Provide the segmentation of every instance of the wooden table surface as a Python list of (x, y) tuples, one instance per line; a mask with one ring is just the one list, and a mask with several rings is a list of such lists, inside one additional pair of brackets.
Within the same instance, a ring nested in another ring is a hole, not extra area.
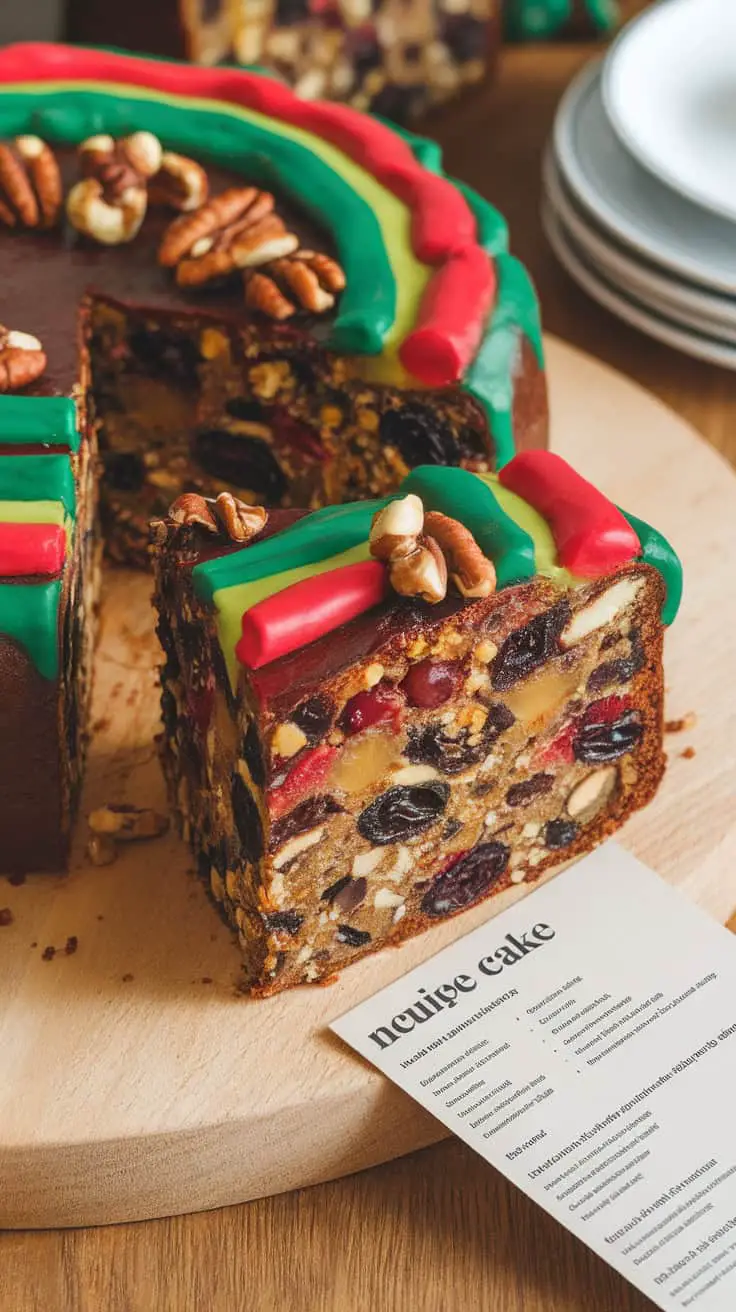
[[(600, 1312), (643, 1312), (653, 1306), (466, 1148), (450, 1141), (418, 1154), (335, 1183), (216, 1212), (103, 1229), (0, 1234), (0, 1307), (3, 1312), (294, 1312)], [(499, 81), (493, 88), (446, 114), (433, 131), (444, 140), (449, 169), (499, 204), (510, 220), (514, 250), (531, 268), (540, 290), (547, 328), (633, 377), (687, 418), (736, 464), (736, 375), (682, 356), (639, 335), (590, 302), (555, 264), (541, 233), (538, 216), (540, 156), (560, 93), (592, 48), (554, 46), (506, 52)]]

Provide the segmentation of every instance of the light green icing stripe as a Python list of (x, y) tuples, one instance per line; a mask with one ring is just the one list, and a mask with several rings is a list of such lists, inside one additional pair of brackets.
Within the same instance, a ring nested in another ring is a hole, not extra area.
[(543, 367), (543, 353), (539, 307), (532, 283), (523, 265), (513, 256), (502, 254), (495, 260), (499, 284), (497, 300), (490, 320), (490, 329), (485, 337), (462, 385), (476, 400), (485, 414), (495, 447), (497, 467), (501, 467), (515, 455), (513, 417), (515, 386), (519, 368), (522, 333), (528, 338), (534, 350), (539, 366)]
[(30, 445), (41, 444), (55, 446), (64, 446), (75, 452), (79, 449), (80, 437), (76, 425), (76, 410), (74, 402), (70, 398), (3, 396), (0, 400), (0, 445)]
[(531, 538), (534, 544), (536, 574), (546, 577), (561, 587), (572, 587), (583, 582), (566, 569), (558, 564), (558, 553), (552, 532), (547, 522), (538, 511), (517, 494), (502, 486), (496, 476), (480, 474), (480, 478), (489, 485), (502, 508)]
[(1, 89), (3, 136), (31, 130), (54, 139), (73, 143), (102, 130), (118, 136), (143, 127), (158, 134), (171, 148), (206, 156), (264, 186), (277, 186), (332, 232), (348, 279), (328, 345), (347, 353), (394, 354), (414, 323), (418, 305), (432, 271), (416, 259), (411, 247), (411, 216), (405, 204), (340, 150), (315, 135), (240, 106), (195, 97), (165, 96), (141, 87), (85, 81), (9, 85)]
[(322, 508), (304, 517), (272, 537), (236, 552), (197, 564), (192, 571), (194, 590), (201, 599), (211, 601), (217, 592), (279, 574), (289, 567), (311, 566), (339, 553), (350, 549), (368, 539), (373, 515), (392, 498)]
[(0, 458), (0, 502), (35, 502), (48, 500), (61, 502), (67, 514), (73, 517), (75, 510), (75, 493), (74, 480), (69, 456), (65, 454), (53, 454), (35, 455), (5, 455)]
[(239, 665), (235, 653), (235, 647), (241, 635), (243, 613), (261, 601), (299, 582), (336, 569), (370, 559), (369, 546), (367, 540), (352, 548), (311, 564), (300, 566), (214, 592), (213, 600), (217, 615), (216, 620), (219, 641), (233, 689), (237, 688)]
[(64, 526), (68, 518), (62, 502), (49, 500), (25, 501), (0, 501), (0, 523), (54, 524)]
[(40, 584), (0, 584), (0, 633), (14, 639), (27, 653), (42, 676), (47, 679), (57, 678), (59, 667), (59, 650), (58, 617), (61, 592), (61, 580)]

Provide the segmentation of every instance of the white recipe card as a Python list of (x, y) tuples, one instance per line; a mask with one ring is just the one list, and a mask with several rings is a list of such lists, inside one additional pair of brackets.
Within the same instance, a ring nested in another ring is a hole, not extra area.
[(332, 1029), (664, 1309), (696, 1308), (699, 1312), (733, 1312), (736, 1307), (736, 943), (733, 937), (617, 845), (610, 843), (337, 1020)]

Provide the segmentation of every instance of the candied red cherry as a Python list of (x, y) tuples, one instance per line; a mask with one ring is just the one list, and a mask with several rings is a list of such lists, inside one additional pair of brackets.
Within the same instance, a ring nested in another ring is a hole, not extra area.
[(268, 791), (267, 800), (272, 820), (276, 820), (297, 806), (308, 794), (319, 792), (338, 754), (338, 748), (324, 744), (300, 755), (296, 763), (289, 772), (283, 782)]
[(411, 705), (425, 709), (433, 709), (445, 703), (456, 691), (461, 678), (460, 662), (426, 659), (412, 666), (400, 686), (405, 693)]
[(358, 693), (347, 702), (339, 721), (339, 726), (346, 735), (352, 735), (380, 724), (391, 723), (395, 733), (399, 728), (405, 700), (399, 691), (391, 686), (379, 685), (370, 690)]

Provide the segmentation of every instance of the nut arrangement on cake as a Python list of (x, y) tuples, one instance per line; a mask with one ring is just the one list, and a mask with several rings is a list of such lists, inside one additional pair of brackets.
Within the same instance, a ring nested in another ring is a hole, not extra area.
[(546, 444), (547, 410), (537, 300), (524, 268), (508, 253), (506, 223), (487, 202), (443, 173), (438, 147), (340, 105), (305, 103), (273, 78), (229, 69), (207, 69), (54, 45), (24, 45), (0, 51), (0, 265), (3, 287), (0, 374), (0, 693), (5, 731), (0, 759), (0, 869), (14, 871), (63, 866), (82, 769), (97, 586), (97, 468), (105, 549), (118, 562), (146, 565), (149, 522), (183, 494), (289, 507), (386, 497), (418, 463), (451, 464), (489, 473), (519, 450)]
[(662, 632), (677, 610), (681, 586), (680, 564), (668, 543), (651, 527), (618, 509), (555, 455), (538, 451), (518, 454), (495, 474), (423, 464), (410, 472), (394, 496), (308, 512), (259, 509), (224, 494), (213, 500), (186, 494), (153, 529), (156, 599), (162, 648), (163, 757), (173, 809), (197, 856), (201, 876), (240, 937), (249, 989), (258, 996), (329, 977), (356, 958), (407, 938), (513, 884), (535, 879), (548, 868), (590, 850), (654, 795), (662, 773)]

